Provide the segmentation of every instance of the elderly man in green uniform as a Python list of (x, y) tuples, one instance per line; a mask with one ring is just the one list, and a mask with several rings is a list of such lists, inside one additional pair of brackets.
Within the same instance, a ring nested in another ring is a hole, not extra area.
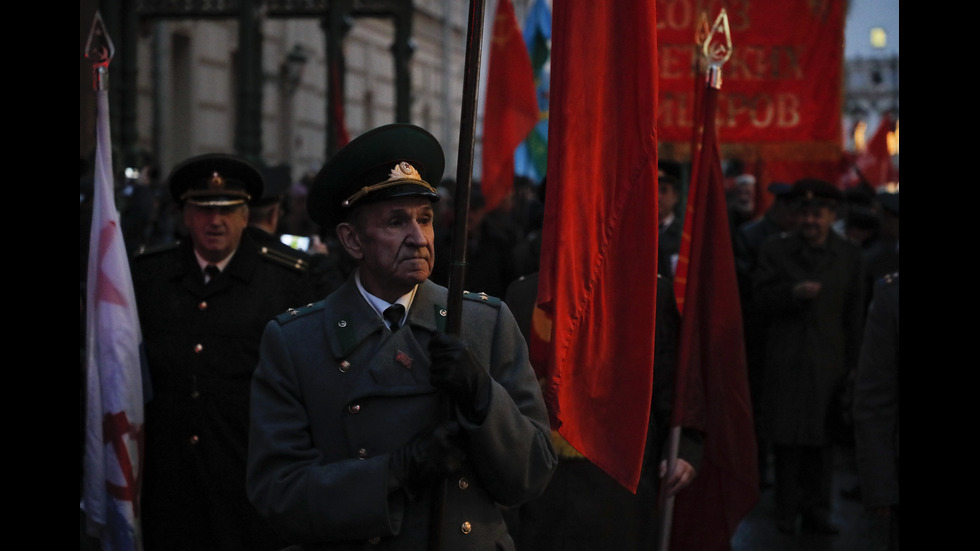
[(832, 460), (828, 418), (833, 397), (845, 374), (856, 368), (863, 325), (863, 267), (860, 249), (832, 230), (837, 205), (842, 197), (841, 191), (826, 181), (806, 179), (795, 182), (793, 192), (799, 199), (800, 226), (797, 231), (770, 239), (762, 245), (753, 279), (753, 299), (758, 312), (767, 322), (763, 429), (773, 447), (777, 509), (777, 527), (784, 532), (795, 532), (797, 519), (802, 516), (802, 529), (830, 535), (839, 530), (830, 522)]
[(286, 538), (309, 549), (514, 549), (500, 507), (518, 505), (542, 493), (556, 464), (544, 403), (529, 361), (526, 344), (508, 307), (499, 300), (485, 295), (466, 295), (459, 338), (445, 334), (447, 290), (428, 280), (434, 262), (433, 202), (439, 198), (431, 182), (439, 182), (445, 164), (441, 147), (429, 133), (412, 125), (396, 124), (377, 128), (358, 137), (331, 159), (318, 174), (307, 203), (311, 217), (324, 227), (336, 227), (339, 241), (359, 265), (347, 282), (322, 302), (280, 316), (268, 325), (262, 341), (261, 361), (254, 377), (247, 486), (250, 499)]
[(259, 344), (264, 325), (281, 311), (315, 301), (311, 282), (303, 266), (263, 251), (245, 234), (250, 202), (261, 197), (263, 181), (259, 172), (246, 161), (229, 155), (211, 154), (191, 158), (175, 168), (168, 181), (174, 200), (180, 203), (188, 237), (179, 244), (141, 254), (133, 262), (133, 278), (153, 394), (146, 407), (146, 464), (142, 500), (143, 539), (146, 550), (244, 550), (271, 551), (281, 548), (283, 543), (247, 500), (244, 486), (251, 374), (258, 362)]

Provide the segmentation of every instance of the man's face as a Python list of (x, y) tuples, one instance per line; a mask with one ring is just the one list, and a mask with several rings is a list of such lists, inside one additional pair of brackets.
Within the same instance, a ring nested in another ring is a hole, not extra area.
[(672, 185), (666, 184), (659, 184), (658, 211), (658, 216), (661, 221), (673, 213), (676, 206), (679, 201), (679, 194)]
[(808, 244), (813, 245), (821, 245), (825, 242), (835, 218), (835, 212), (830, 206), (806, 206), (801, 209), (800, 228), (801, 235)]
[(242, 233), (248, 222), (248, 208), (244, 205), (221, 207), (211, 207), (186, 204), (183, 209), (183, 218), (195, 249), (201, 257), (211, 262), (219, 262), (232, 253), (237, 247), (241, 239)]
[(736, 206), (744, 212), (751, 212), (754, 207), (754, 186), (742, 184), (736, 187), (734, 197)]
[(429, 199), (422, 197), (406, 197), (387, 200), (363, 206), (355, 215), (353, 222), (338, 224), (338, 235), (346, 250), (359, 261), (359, 271), (362, 283), (368, 292), (385, 300), (392, 302), (429, 277), (434, 263), (434, 243), (433, 208)]

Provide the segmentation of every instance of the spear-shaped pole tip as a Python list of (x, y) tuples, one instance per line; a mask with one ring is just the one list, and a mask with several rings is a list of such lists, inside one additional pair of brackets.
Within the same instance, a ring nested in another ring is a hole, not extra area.
[(729, 24), (726, 10), (722, 8), (711, 28), (708, 38), (704, 42), (702, 51), (708, 65), (708, 86), (717, 89), (721, 88), (721, 66), (730, 59), (733, 49)]
[(95, 15), (85, 47), (85, 56), (93, 65), (93, 86), (96, 91), (103, 91), (108, 89), (108, 66), (114, 54), (114, 46), (107, 32), (100, 14), (97, 10)]

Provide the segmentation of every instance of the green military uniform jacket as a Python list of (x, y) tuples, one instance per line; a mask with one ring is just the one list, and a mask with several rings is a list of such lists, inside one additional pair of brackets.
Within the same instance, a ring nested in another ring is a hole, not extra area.
[[(268, 325), (263, 338), (260, 363), (253, 380), (248, 482), (249, 498), (283, 535), (312, 549), (428, 549), (433, 498), (429, 491), (413, 499), (390, 484), (389, 455), (424, 430), (449, 416), (442, 394), (429, 384), (428, 344), (434, 332), (444, 330), (448, 290), (427, 280), (419, 285), (405, 324), (393, 334), (361, 295), (352, 278), (323, 302), (279, 317)], [(461, 337), (492, 377), (491, 402), (486, 419), (479, 426), (460, 420), (469, 440), (464, 470), (450, 476), (439, 533), (445, 550), (513, 549), (499, 507), (517, 505), (542, 493), (556, 464), (544, 403), (528, 358), (527, 347), (508, 308), (495, 298), (472, 296), (463, 301)]]

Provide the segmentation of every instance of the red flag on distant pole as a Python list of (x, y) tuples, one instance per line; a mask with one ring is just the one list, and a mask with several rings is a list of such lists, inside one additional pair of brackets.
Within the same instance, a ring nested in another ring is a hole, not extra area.
[(729, 549), (731, 538), (739, 523), (758, 501), (758, 478), (755, 435), (748, 387), (741, 310), (729, 230), (715, 120), (721, 66), (732, 52), (727, 17), (723, 9), (704, 48), (710, 54), (697, 159), (698, 163), (693, 169), (675, 286), (683, 301), (675, 396), (673, 426), (698, 429), (704, 433), (704, 458), (693, 484), (677, 494), (673, 505), (672, 550), (708, 551)]
[(656, 12), (654, 0), (633, 0), (614, 2), (554, 2), (547, 190), (538, 302), (553, 318), (549, 383), (544, 391), (553, 425), (570, 444), (619, 483), (634, 492), (639, 481), (650, 407), (653, 370), (657, 264), (657, 144), (655, 127), (657, 98)]
[(144, 413), (140, 347), (142, 339), (128, 261), (113, 195), (113, 174), (109, 128), (107, 79), (113, 46), (97, 13), (86, 47), (87, 54), (95, 69), (97, 108), (97, 134), (93, 205), (87, 280), (86, 323), (86, 417), (83, 509), (85, 514), (88, 535), (100, 538), (103, 551), (133, 551), (141, 549), (140, 520), (140, 488), (143, 466), (143, 429)]
[(488, 210), (494, 208), (512, 190), (514, 175), (514, 155), (517, 148), (525, 139), (538, 121), (539, 113), (533, 71), (529, 55), (510, 0), (498, 0), (490, 47), (482, 148), (482, 190)]
[(859, 162), (863, 175), (873, 187), (877, 188), (889, 183), (898, 181), (898, 172), (892, 162), (888, 144), (888, 135), (895, 131), (895, 123), (890, 114), (885, 112), (875, 133), (869, 141), (865, 154), (861, 156)]
[(346, 126), (345, 113), (345, 107), (339, 62), (334, 60), (329, 63), (330, 76), (329, 83), (330, 107), (332, 111), (332, 127), (328, 130), (333, 133), (333, 142), (337, 150), (348, 144), (350, 140), (349, 132)]

